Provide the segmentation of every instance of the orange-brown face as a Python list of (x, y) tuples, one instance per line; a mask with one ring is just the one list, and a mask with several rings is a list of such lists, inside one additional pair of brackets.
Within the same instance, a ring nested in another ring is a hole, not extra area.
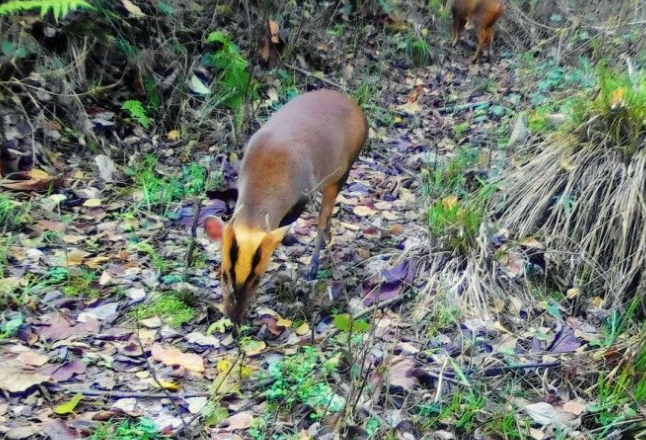
[(206, 234), (212, 239), (221, 242), (222, 255), (221, 280), (225, 313), (232, 321), (239, 323), (244, 319), (263, 275), (274, 251), (287, 231), (288, 227), (279, 228), (270, 232), (234, 227), (229, 224), (224, 225), (219, 219), (210, 216), (205, 223)]

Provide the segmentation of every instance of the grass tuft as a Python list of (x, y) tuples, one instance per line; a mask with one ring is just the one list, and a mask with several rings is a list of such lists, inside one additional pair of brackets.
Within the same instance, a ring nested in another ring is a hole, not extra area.
[(646, 281), (641, 274), (646, 263), (646, 207), (644, 192), (646, 185), (646, 72), (631, 76), (603, 68), (599, 74), (599, 84), (594, 94), (583, 94), (571, 108), (575, 110), (570, 121), (558, 131), (521, 152), (531, 158), (522, 165), (504, 174), (496, 207), (501, 211), (501, 224), (521, 236), (537, 235), (554, 253), (553, 258), (566, 274), (573, 274), (566, 282), (591, 290), (613, 293), (609, 302), (615, 305), (622, 303), (627, 294), (643, 293)]
[(149, 304), (145, 304), (138, 307), (133, 311), (133, 315), (138, 319), (146, 319), (154, 316), (158, 316), (174, 327), (180, 327), (196, 318), (196, 311), (176, 294), (166, 294), (159, 297), (153, 302)]

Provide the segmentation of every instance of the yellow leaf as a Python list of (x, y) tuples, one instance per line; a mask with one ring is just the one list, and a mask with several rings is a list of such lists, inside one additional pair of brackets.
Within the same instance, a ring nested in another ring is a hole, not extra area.
[(79, 179), (84, 179), (85, 175), (84, 175), (83, 171), (79, 170), (77, 170), (73, 175), (74, 178)]
[(217, 369), (218, 373), (224, 373), (228, 372), (231, 368), (232, 363), (231, 362), (229, 358), (225, 358), (218, 361), (217, 365)]
[(297, 335), (302, 336), (309, 333), (310, 331), (310, 327), (308, 323), (306, 321), (299, 326), (297, 327), (296, 331)]
[(73, 413), (75, 408), (82, 399), (84, 394), (77, 394), (71, 399), (67, 402), (62, 404), (55, 407), (53, 411), (57, 414), (62, 415)]
[(611, 108), (615, 109), (613, 108), (621, 107), (625, 106), (625, 101), (626, 89), (625, 87), (621, 87), (614, 90), (611, 96)]
[(277, 326), (288, 328), (292, 326), (292, 322), (291, 320), (280, 317), (279, 318), (276, 323)]
[(42, 170), (38, 169), (32, 169), (29, 173), (30, 176), (34, 179), (48, 179), (52, 177), (46, 172)]
[(180, 134), (179, 130), (173, 130), (169, 132), (168, 132), (167, 136), (168, 140), (172, 141), (176, 141), (179, 140), (180, 136)]
[(146, 16), (138, 6), (137, 6), (129, 0), (122, 0), (122, 3), (125, 9), (135, 17), (137, 18), (141, 18)]
[(102, 201), (100, 199), (92, 198), (94, 199), (89, 199), (84, 202), (83, 205), (83, 206), (88, 207), (95, 208), (93, 207), (98, 207), (102, 205)]
[(573, 299), (579, 296), (580, 296), (580, 289), (576, 288), (569, 288), (566, 293), (566, 297), (569, 299)]
[(604, 306), (605, 302), (606, 301), (602, 298), (597, 296), (593, 298), (592, 297), (592, 302), (593, 306), (597, 308), (601, 308)]
[(105, 263), (111, 260), (111, 257), (107, 256), (97, 256), (85, 262), (86, 266), (91, 267), (89, 268), (95, 269), (100, 267)]
[(442, 203), (446, 208), (451, 209), (457, 205), (458, 203), (458, 198), (455, 196), (448, 196), (442, 200)]
[(160, 387), (166, 390), (173, 391), (178, 391), (181, 389), (181, 385), (175, 382), (170, 381), (168, 380), (160, 379), (159, 382), (152, 380), (153, 385), (157, 388), (161, 388)]

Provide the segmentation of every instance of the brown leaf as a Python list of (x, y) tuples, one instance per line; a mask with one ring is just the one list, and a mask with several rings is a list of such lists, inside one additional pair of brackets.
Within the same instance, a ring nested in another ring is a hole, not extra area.
[(22, 353), (16, 359), (28, 366), (37, 367), (41, 367), (49, 361), (49, 356), (35, 352), (30, 350)]
[(36, 192), (48, 190), (50, 186), (58, 183), (55, 178), (43, 170), (33, 169), (28, 171), (14, 173), (10, 174), (11, 180), (7, 178), (0, 180), (0, 186), (9, 189), (19, 191), (36, 191)]
[(400, 356), (396, 356), (391, 359), (388, 370), (388, 379), (391, 388), (399, 388), (405, 391), (411, 391), (413, 387), (417, 384), (417, 378), (409, 374), (414, 369), (415, 365), (414, 360)]
[(52, 320), (51, 321), (36, 329), (36, 332), (43, 338), (49, 341), (56, 341), (73, 337), (75, 338), (98, 332), (100, 328), (100, 325), (98, 320), (91, 318), (85, 322), (72, 326), (61, 316), (48, 317)]
[(153, 359), (154, 359), (170, 366), (182, 366), (188, 370), (200, 373), (205, 372), (204, 362), (201, 356), (193, 353), (184, 353), (178, 349), (173, 347), (164, 347), (159, 344), (154, 344), (151, 348), (151, 352)]
[(58, 383), (67, 381), (75, 375), (82, 374), (86, 371), (86, 364), (80, 361), (73, 361), (60, 365), (49, 365), (41, 370), (41, 373), (51, 376), (52, 380), (53, 381)]
[(3, 371), (0, 375), (0, 388), (10, 393), (18, 393), (23, 392), (34, 386), (45, 382), (50, 381), (50, 377), (37, 371), (29, 371), (25, 370), (17, 363), (2, 362), (4, 363), (0, 363), (0, 371)]
[(222, 422), (222, 426), (226, 426), (230, 430), (242, 430), (250, 428), (253, 424), (254, 418), (252, 414), (248, 412), (242, 412), (233, 415), (227, 419)]

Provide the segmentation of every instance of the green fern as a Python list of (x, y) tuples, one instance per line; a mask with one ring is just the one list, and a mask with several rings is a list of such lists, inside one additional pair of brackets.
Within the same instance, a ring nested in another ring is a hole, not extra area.
[(141, 125), (145, 129), (149, 128), (150, 124), (150, 119), (147, 114), (146, 110), (141, 102), (137, 100), (128, 100), (122, 105), (122, 109), (128, 111), (131, 117), (137, 120)]
[(56, 21), (68, 14), (71, 11), (80, 8), (86, 8), (91, 9), (93, 6), (84, 0), (12, 0), (0, 6), (0, 16), (14, 14), (25, 11), (40, 10), (41, 17), (43, 17), (51, 10)]

